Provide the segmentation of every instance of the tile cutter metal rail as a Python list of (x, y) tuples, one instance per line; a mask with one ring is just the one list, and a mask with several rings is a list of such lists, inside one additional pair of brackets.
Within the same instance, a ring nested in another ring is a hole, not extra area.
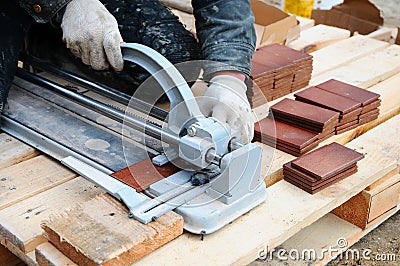
[[(122, 48), (124, 60), (137, 64), (146, 69), (160, 85), (170, 100), (171, 108), (168, 114), (154, 107), (149, 108), (158, 119), (168, 116), (167, 127), (160, 127), (83, 95), (79, 94), (20, 69), (17, 75), (25, 81), (40, 84), (42, 88), (33, 92), (48, 100), (53, 97), (55, 102), (60, 96), (73, 102), (76, 110), (83, 106), (121, 123), (126, 127), (136, 130), (163, 142), (163, 154), (153, 157), (153, 162), (160, 164), (164, 161), (171, 161), (181, 167), (182, 171), (152, 185), (145, 191), (145, 195), (109, 176), (112, 171), (83, 152), (76, 151), (63, 141), (61, 134), (54, 136), (42, 134), (38, 125), (33, 121), (28, 121), (26, 115), (22, 115), (20, 109), (28, 101), (31, 105), (34, 100), (24, 98), (26, 93), (13, 92), (10, 96), (11, 110), (7, 111), (3, 118), (3, 130), (21, 139), (43, 151), (86, 178), (100, 186), (127, 205), (130, 211), (129, 216), (145, 223), (153, 221), (168, 211), (174, 210), (183, 216), (185, 229), (193, 233), (204, 234), (212, 233), (266, 200), (266, 188), (260, 175), (261, 159), (261, 148), (252, 143), (244, 145), (237, 141), (239, 134), (231, 130), (228, 125), (212, 118), (207, 118), (203, 116), (191, 91), (183, 77), (168, 60), (150, 48), (137, 44), (123, 44)], [(112, 90), (105, 90), (100, 86), (81, 80), (79, 83), (108, 96), (113, 93), (118, 100), (126, 103), (127, 98)], [(138, 100), (128, 100), (137, 110), (147, 104)], [(42, 110), (51, 110), (51, 114), (59, 112), (60, 107), (52, 108), (43, 103)], [(65, 120), (68, 125), (72, 125), (76, 122), (70, 122), (71, 115), (66, 114), (60, 122)], [(84, 133), (97, 131), (92, 129), (86, 130), (87, 123), (80, 127)], [(54, 97), (43, 91), (43, 87), (56, 95)], [(45, 132), (55, 131), (57, 127), (53, 127)], [(63, 77), (76, 81), (73, 76)], [(54, 72), (58, 71), (47, 68), (47, 71)], [(78, 135), (74, 140), (81, 141)], [(59, 99), (59, 106), (64, 103)], [(30, 59), (32, 65), (37, 63)]]

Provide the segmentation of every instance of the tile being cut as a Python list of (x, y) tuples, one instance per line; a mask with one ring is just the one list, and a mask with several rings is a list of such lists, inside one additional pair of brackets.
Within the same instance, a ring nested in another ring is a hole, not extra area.
[(343, 115), (352, 111), (360, 107), (361, 107), (361, 103), (334, 93), (320, 89), (316, 87), (311, 87), (299, 92), (294, 95), (297, 100), (305, 102), (335, 111), (339, 112)]
[(294, 160), (293, 160), (291, 165), (295, 168), (301, 171), (311, 175), (319, 180), (320, 179), (326, 179), (331, 177), (335, 175), (344, 169), (348, 167), (364, 157), (364, 155), (360, 153), (341, 145), (334, 142), (330, 144), (317, 149)]
[(173, 164), (169, 163), (161, 167), (155, 166), (149, 158), (116, 172), (110, 175), (117, 179), (134, 188), (139, 192), (143, 190), (148, 188), (151, 184), (155, 183), (181, 170)]

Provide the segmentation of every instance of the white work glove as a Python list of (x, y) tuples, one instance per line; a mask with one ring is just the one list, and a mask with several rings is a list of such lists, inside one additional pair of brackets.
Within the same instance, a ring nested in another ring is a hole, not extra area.
[(254, 131), (254, 123), (250, 105), (247, 98), (246, 93), (247, 88), (244, 82), (235, 77), (227, 75), (217, 75), (210, 80), (210, 84), (199, 102), (199, 106), (202, 113), (207, 117), (211, 116), (218, 119), (219, 121), (227, 123), (231, 128), (240, 132), (241, 136), (240, 140), (243, 142), (248, 143), (253, 139)]
[(105, 70), (110, 64), (115, 70), (120, 71), (123, 67), (123, 62), (120, 44), (122, 40), (116, 19), (108, 11), (100, 1), (96, 0), (72, 0), (66, 7), (61, 26), (63, 31), (63, 39), (66, 43), (67, 48), (69, 48), (74, 55), (81, 59), (84, 64), (91, 65), (94, 70)]

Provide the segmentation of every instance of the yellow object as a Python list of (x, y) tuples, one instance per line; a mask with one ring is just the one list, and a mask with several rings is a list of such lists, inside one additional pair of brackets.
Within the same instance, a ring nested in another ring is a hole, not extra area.
[(303, 17), (307, 18), (311, 18), (311, 16), (312, 10), (314, 6), (314, 0), (284, 0), (284, 11), (293, 14)]

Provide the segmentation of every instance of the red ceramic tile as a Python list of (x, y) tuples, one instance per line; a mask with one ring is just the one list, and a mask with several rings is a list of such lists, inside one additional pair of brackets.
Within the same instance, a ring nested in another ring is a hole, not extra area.
[(280, 143), (281, 143), (301, 149), (316, 141), (318, 138), (318, 134), (287, 124), (277, 121), (275, 121), (269, 118), (266, 118), (255, 124), (255, 131), (265, 137), (269, 139), (276, 139)]
[(284, 180), (294, 185), (307, 192), (311, 194), (314, 194), (338, 182), (356, 173), (357, 171), (357, 166), (356, 168), (352, 168), (351, 170), (344, 172), (341, 174), (332, 179), (329, 179), (327, 183), (317, 188), (313, 188), (300, 183), (295, 179), (291, 176), (284, 176)]
[(152, 163), (151, 159), (145, 159), (145, 160), (116, 172), (110, 175), (117, 179), (134, 188), (139, 192), (148, 188), (152, 184), (181, 170), (172, 164), (168, 164), (164, 166), (160, 167), (156, 166)]
[(361, 88), (336, 80), (332, 79), (330, 80), (316, 86), (319, 88), (354, 100), (365, 105), (374, 101), (378, 99), (380, 95)]
[(331, 123), (337, 123), (338, 121), (339, 113), (334, 111), (329, 110), (316, 106), (298, 101), (292, 100), (286, 98), (271, 107), (271, 109), (275, 117), (278, 115), (282, 117), (283, 116), (289, 118), (301, 120), (318, 126), (323, 127)]
[(325, 108), (345, 114), (350, 112), (360, 107), (361, 107), (361, 103), (357, 102), (353, 100), (333, 93), (320, 89), (316, 87), (311, 87), (295, 94), (296, 100), (298, 100), (319, 106)]
[(297, 169), (301, 171), (311, 175), (318, 179), (326, 179), (331, 177), (364, 157), (364, 155), (337, 143), (332, 143), (330, 144), (319, 148), (292, 161), (292, 166)]
[(338, 173), (334, 176), (328, 179), (321, 179), (319, 180), (312, 176), (302, 172), (295, 168), (291, 166), (291, 162), (287, 162), (283, 167), (283, 174), (291, 176), (299, 182), (311, 188), (315, 188), (327, 183), (337, 178), (337, 177), (345, 172), (353, 170), (358, 167), (356, 163), (355, 163), (344, 169), (342, 171)]

